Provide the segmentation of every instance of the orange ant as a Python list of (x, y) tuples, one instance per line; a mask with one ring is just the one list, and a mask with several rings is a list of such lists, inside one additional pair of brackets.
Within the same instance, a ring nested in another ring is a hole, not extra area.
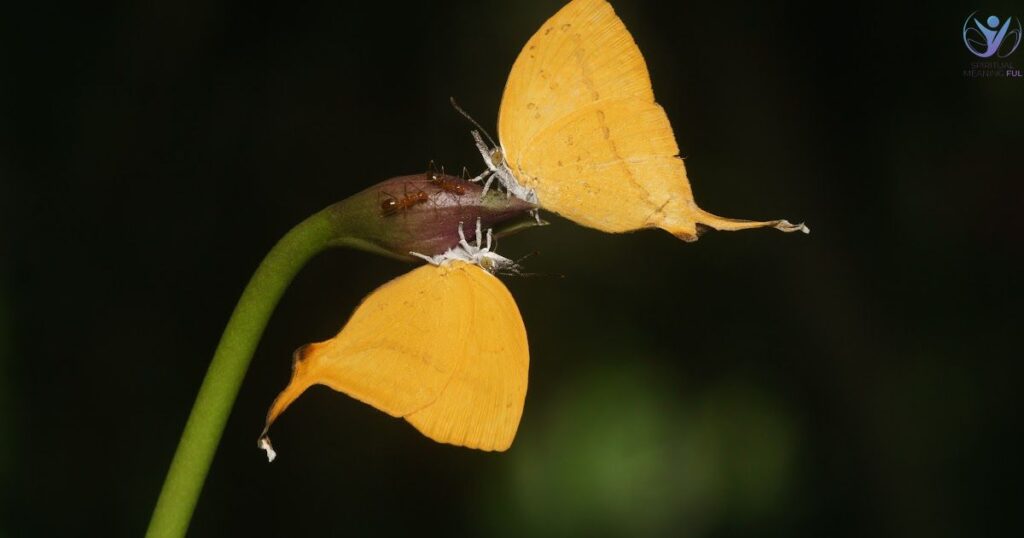
[(450, 176), (440, 175), (435, 172), (428, 172), (428, 176), (430, 183), (436, 186), (445, 192), (447, 192), (456, 196), (463, 196), (466, 192), (464, 186), (455, 181)]
[(443, 191), (456, 196), (461, 196), (465, 195), (466, 191), (464, 186), (455, 181), (449, 176), (445, 175), (445, 170), (443, 166), (439, 170), (431, 160), (428, 165), (429, 169), (426, 174), (427, 180), (433, 185), (439, 188)]
[(415, 206), (425, 203), (430, 200), (429, 194), (421, 190), (412, 195), (406, 194), (401, 198), (397, 198), (387, 193), (383, 193), (384, 195), (390, 197), (381, 203), (382, 216), (390, 216), (396, 214), (397, 212), (407, 210)]

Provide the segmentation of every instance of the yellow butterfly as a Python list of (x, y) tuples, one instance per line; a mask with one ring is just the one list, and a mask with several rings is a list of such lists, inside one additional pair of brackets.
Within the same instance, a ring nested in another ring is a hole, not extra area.
[(309, 387), (318, 383), (345, 393), (395, 417), (402, 417), (434, 441), (484, 450), (507, 450), (515, 436), (524, 406), (529, 358), (526, 331), (518, 309), (508, 289), (484, 267), (496, 270), (512, 262), (490, 251), (490, 233), (484, 247), (478, 222), (475, 247), (465, 240), (444, 254), (427, 258), (432, 263), (414, 270), (378, 288), (364, 300), (338, 335), (328, 341), (304, 346), (295, 352), (292, 380), (271, 406), (259, 445), (272, 461), (275, 455), (266, 433), (278, 416)]
[(580, 224), (608, 232), (624, 232), (644, 228), (662, 228), (688, 242), (697, 239), (698, 224), (720, 230), (773, 227), (783, 231), (809, 231), (804, 225), (775, 220), (762, 222), (722, 218), (700, 209), (695, 203), (674, 135), (664, 110), (655, 101), (646, 65), (634, 39), (605, 0), (573, 0), (546, 22), (526, 44), (511, 69), (500, 107), (498, 133), (501, 147), (489, 147), (474, 130), (474, 138), (489, 170), (476, 179), (498, 180), (511, 194), (560, 214)]

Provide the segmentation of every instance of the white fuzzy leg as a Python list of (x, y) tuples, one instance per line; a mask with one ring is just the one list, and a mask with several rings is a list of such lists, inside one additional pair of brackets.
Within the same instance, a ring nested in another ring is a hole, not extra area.
[(453, 260), (457, 260), (478, 265), (491, 272), (515, 266), (514, 262), (491, 251), (494, 242), (493, 231), (489, 227), (486, 231), (486, 248), (484, 244), (484, 231), (482, 227), (482, 219), (478, 218), (475, 227), (475, 246), (469, 243), (464, 232), (464, 223), (460, 222), (458, 230), (460, 240), (458, 245), (437, 256), (429, 256), (411, 251), (410, 254), (437, 266), (441, 266)]
[(481, 198), (483, 198), (487, 193), (494, 179), (498, 175), (494, 172), (487, 172), (487, 180), (481, 192)]
[(473, 182), (479, 182), (492, 176), (494, 172), (488, 169), (483, 172), (479, 175), (468, 179), (468, 181)]
[(474, 130), (470, 132), (474, 138), (475, 144), (483, 159), (487, 168), (483, 173), (470, 180), (475, 182), (486, 179), (486, 182), (481, 193), (481, 197), (486, 195), (494, 179), (498, 169), (491, 157), (490, 149), (484, 141), (478, 131)]
[(437, 257), (425, 255), (417, 252), (410, 251), (409, 254), (416, 257), (424, 260), (429, 263), (434, 265), (438, 265), (439, 261)]
[(472, 246), (468, 242), (464, 234), (463, 228), (463, 224), (464, 223), (460, 222), (458, 232), (460, 239), (459, 244), (464, 250), (468, 251), (472, 251)]

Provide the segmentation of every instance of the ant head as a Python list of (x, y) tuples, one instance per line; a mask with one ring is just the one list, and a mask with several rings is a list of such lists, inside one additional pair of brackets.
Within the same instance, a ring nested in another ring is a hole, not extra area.
[(389, 198), (381, 201), (381, 210), (384, 215), (390, 215), (396, 212), (398, 204), (394, 198)]

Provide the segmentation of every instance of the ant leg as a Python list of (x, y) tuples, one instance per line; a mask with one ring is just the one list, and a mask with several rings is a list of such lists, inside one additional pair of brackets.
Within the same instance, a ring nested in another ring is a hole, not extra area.
[(486, 236), (486, 243), (487, 245), (485, 250), (490, 251), (492, 246), (493, 236), (493, 230), (492, 228), (488, 228)]
[(476, 238), (476, 246), (479, 250), (482, 246), (482, 235), (481, 220), (483, 219), (478, 218), (476, 224), (475, 236)]

